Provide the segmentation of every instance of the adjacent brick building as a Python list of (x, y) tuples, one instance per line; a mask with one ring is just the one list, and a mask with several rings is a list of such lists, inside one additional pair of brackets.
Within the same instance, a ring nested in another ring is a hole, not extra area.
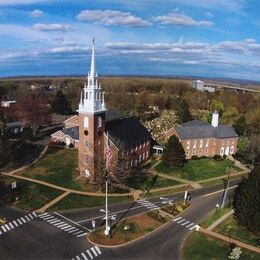
[(214, 112), (212, 116), (212, 123), (210, 124), (206, 122), (198, 120), (194, 120), (177, 126), (167, 131), (166, 135), (166, 139), (175, 134), (179, 139), (184, 149), (186, 154), (186, 158), (189, 159), (193, 156), (204, 156), (211, 157), (215, 155), (221, 155), (219, 156), (230, 155), (235, 154), (237, 150), (237, 146), (238, 136), (232, 127), (228, 125), (219, 124), (219, 116), (217, 112)]

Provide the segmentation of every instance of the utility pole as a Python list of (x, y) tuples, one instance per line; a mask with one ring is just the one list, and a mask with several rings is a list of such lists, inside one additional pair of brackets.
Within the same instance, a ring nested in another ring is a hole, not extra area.
[(228, 178), (226, 182), (225, 183), (224, 192), (222, 198), (221, 209), (223, 209), (225, 204), (226, 199), (229, 186), (230, 182), (230, 173), (232, 168), (227, 167), (226, 171), (228, 175)]
[(109, 235), (110, 230), (110, 226), (108, 224), (108, 177), (106, 174), (106, 183), (105, 181), (106, 189), (105, 204), (105, 229), (104, 233), (106, 236)]

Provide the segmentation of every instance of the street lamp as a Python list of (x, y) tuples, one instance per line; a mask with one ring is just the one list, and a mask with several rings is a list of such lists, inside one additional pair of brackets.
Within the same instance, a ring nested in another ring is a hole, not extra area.
[(227, 167), (226, 170), (226, 172), (228, 176), (227, 182), (226, 180), (225, 182), (224, 186), (225, 184), (223, 196), (222, 198), (221, 209), (223, 209), (225, 204), (226, 199), (229, 186), (230, 182), (230, 174), (232, 169), (231, 167)]
[(105, 229), (104, 233), (106, 236), (109, 235), (110, 229), (110, 227), (108, 223), (108, 178), (106, 174), (106, 183), (105, 181), (106, 186), (106, 190), (105, 205)]

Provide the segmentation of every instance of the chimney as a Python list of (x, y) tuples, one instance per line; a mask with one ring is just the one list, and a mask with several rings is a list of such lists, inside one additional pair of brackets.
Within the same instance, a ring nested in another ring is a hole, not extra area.
[(212, 115), (212, 121), (211, 125), (214, 127), (217, 127), (219, 122), (219, 115), (217, 111), (215, 111)]

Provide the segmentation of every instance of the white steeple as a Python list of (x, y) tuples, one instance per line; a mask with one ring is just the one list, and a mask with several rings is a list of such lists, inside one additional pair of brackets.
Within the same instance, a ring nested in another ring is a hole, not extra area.
[(87, 84), (85, 83), (81, 96), (79, 106), (78, 112), (88, 113), (92, 113), (101, 112), (106, 110), (106, 108), (104, 100), (104, 92), (102, 92), (102, 90), (101, 86), (98, 82), (98, 77), (96, 72), (95, 63), (95, 39), (93, 38), (92, 54), (90, 70), (90, 73), (88, 73), (87, 82)]
[(212, 122), (211, 124), (213, 127), (217, 127), (219, 123), (219, 115), (217, 111), (215, 111), (212, 115)]

